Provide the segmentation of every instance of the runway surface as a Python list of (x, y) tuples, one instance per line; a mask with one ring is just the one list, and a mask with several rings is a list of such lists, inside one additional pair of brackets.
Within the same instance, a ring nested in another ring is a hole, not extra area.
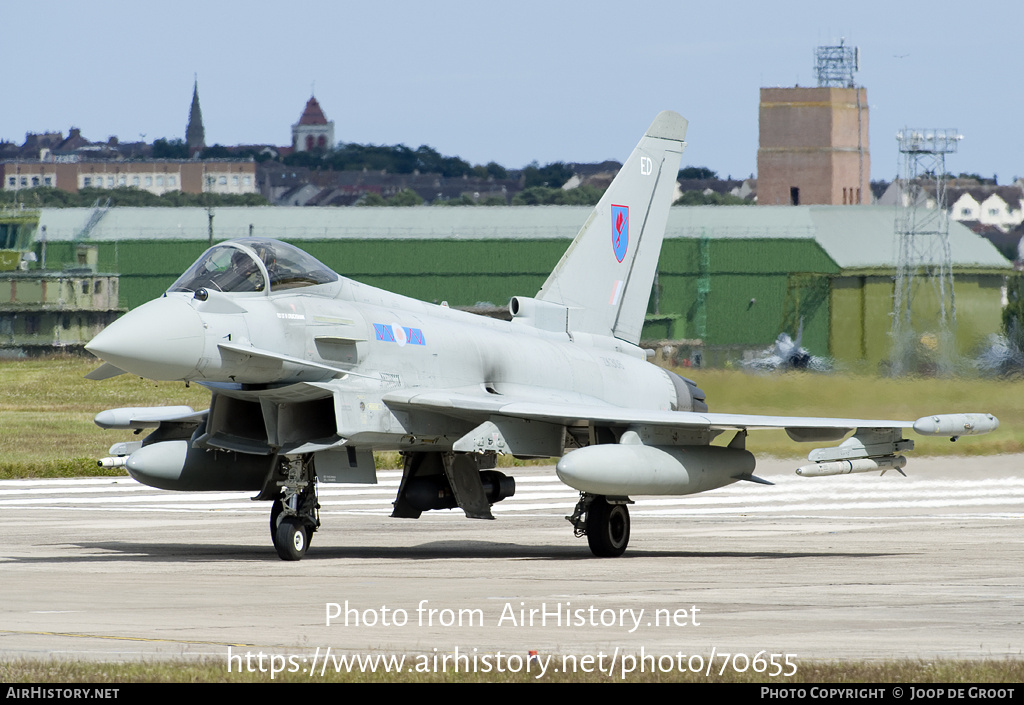
[(22, 656), (100, 659), (195, 656), (227, 659), (229, 654), (291, 655), (303, 667), (326, 654), (463, 654), (560, 654), (623, 659), (625, 654), (683, 655), (742, 670), (746, 659), (793, 654), (794, 664), (808, 659), (1021, 657), (1024, 646), (1024, 457), (912, 459), (905, 479), (894, 473), (799, 479), (793, 461), (760, 461), (757, 474), (778, 483), (773, 487), (742, 483), (701, 495), (667, 499), (640, 498), (632, 508), (632, 539), (625, 557), (595, 560), (564, 518), (576, 503), (576, 492), (559, 484), (551, 468), (516, 469), (517, 495), (495, 506), (496, 521), (472, 521), (455, 511), (425, 513), (421, 520), (389, 519), (399, 473), (382, 471), (377, 487), (321, 485), (322, 526), (303, 562), (282, 563), (269, 543), (269, 504), (252, 502), (245, 493), (175, 493), (153, 490), (127, 478), (0, 482), (0, 660)]

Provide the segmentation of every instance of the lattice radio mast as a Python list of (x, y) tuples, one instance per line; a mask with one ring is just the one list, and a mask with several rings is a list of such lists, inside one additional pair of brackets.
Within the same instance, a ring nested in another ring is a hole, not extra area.
[(830, 87), (853, 88), (855, 84), (853, 74), (859, 70), (859, 48), (846, 46), (844, 38), (841, 38), (839, 46), (818, 46), (815, 51), (815, 72), (819, 87)]
[(956, 152), (962, 136), (954, 129), (904, 129), (897, 134), (900, 154), (900, 167), (895, 229), (897, 252), (897, 270), (893, 296), (891, 374), (898, 375), (918, 371), (922, 362), (932, 359), (937, 373), (949, 374), (953, 369), (956, 316), (947, 208), (945, 155)]

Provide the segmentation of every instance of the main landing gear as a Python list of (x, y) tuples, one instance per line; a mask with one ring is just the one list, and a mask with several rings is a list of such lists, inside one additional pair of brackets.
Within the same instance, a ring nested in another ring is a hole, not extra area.
[(628, 544), (630, 535), (630, 519), (627, 505), (633, 502), (626, 497), (611, 497), (581, 492), (580, 499), (576, 506), (572, 515), (565, 518), (573, 524), (574, 534), (578, 537), (586, 535), (591, 552), (598, 557), (616, 557), (623, 554)]
[(282, 491), (279, 497), (273, 501), (270, 519), (271, 538), (279, 556), (283, 560), (294, 561), (302, 559), (310, 544), (313, 533), (320, 527), (318, 512), (320, 506), (317, 499), (316, 478), (308, 458), (296, 458), (288, 461), (288, 478), (281, 482)]
[[(449, 464), (439, 454), (416, 454), (422, 457), (407, 458), (406, 470), (392, 516), (418, 516), (423, 510), (447, 507), (461, 506), (469, 517), (491, 518), (489, 505), (515, 493), (513, 481), (496, 472), (480, 473), (477, 466), (465, 467), (458, 465), (465, 457), (455, 456)], [(279, 492), (273, 503), (270, 518), (271, 537), (279, 558), (293, 562), (303, 558), (320, 523), (315, 474), (310, 455), (286, 460), (280, 470), (286, 471), (286, 479), (277, 481)], [(629, 498), (624, 496), (608, 496), (582, 492), (572, 515), (565, 518), (572, 523), (576, 537), (586, 536), (592, 553), (598, 557), (618, 557), (626, 551), (630, 536)], [(437, 493), (439, 485), (463, 491), (478, 489), (460, 502), (452, 495), (452, 491)], [(422, 487), (414, 486), (414, 481), (424, 468)], [(458, 482), (466, 477), (475, 478), (475, 483)], [(441, 498), (425, 502), (423, 497), (428, 495)], [(489, 486), (484, 489), (482, 479), (486, 474)], [(428, 468), (424, 458), (437, 461)]]

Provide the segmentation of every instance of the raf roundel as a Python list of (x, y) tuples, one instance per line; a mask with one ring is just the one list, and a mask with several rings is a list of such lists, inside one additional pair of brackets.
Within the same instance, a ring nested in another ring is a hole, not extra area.
[(622, 205), (611, 205), (612, 245), (613, 251), (617, 261), (621, 263), (625, 256), (629, 242), (629, 207)]

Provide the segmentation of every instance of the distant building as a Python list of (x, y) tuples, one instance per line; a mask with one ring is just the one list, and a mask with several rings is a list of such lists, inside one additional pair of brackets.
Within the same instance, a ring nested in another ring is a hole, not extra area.
[(334, 148), (334, 122), (328, 120), (315, 97), (311, 97), (307, 103), (303, 112), (298, 122), (292, 126), (292, 147), (295, 152), (303, 152), (324, 151)]
[(34, 133), (27, 133), (24, 143), (20, 146), (6, 142), (0, 142), (0, 161), (12, 161), (58, 163), (107, 160), (114, 161), (145, 159), (151, 157), (152, 147), (143, 142), (122, 143), (114, 136), (109, 137), (106, 141), (94, 142), (83, 137), (79, 128), (72, 126), (66, 139), (62, 132)]
[(118, 275), (73, 270), (69, 271), (57, 271), (3, 272), (0, 277), (0, 356), (5, 357), (50, 352), (55, 348), (80, 348), (123, 313), (118, 304)]
[(868, 106), (865, 88), (818, 87), (814, 88), (762, 88), (760, 92), (758, 170), (757, 192), (759, 205), (840, 205), (871, 204), (868, 126)]
[(1019, 184), (1009, 186), (981, 186), (965, 188), (948, 187), (946, 199), (950, 205), (950, 216), (957, 221), (976, 221), (986, 226), (993, 226), (1005, 232), (1009, 231), (1024, 222), (1024, 191)]
[[(946, 192), (949, 219), (960, 223), (991, 242), (1010, 260), (1017, 260), (1019, 244), (1024, 231), (1024, 180), (1019, 180), (1012, 185), (1001, 186), (991, 183), (982, 183), (972, 178), (950, 179)], [(893, 181), (877, 201), (878, 205), (909, 205), (909, 197), (899, 181)], [(936, 206), (935, 182), (926, 180), (919, 183), (920, 188), (915, 190), (918, 200), (918, 206), (933, 210)]]
[(25, 143), (19, 148), (17, 156), (21, 158), (37, 159), (41, 161), (45, 161), (55, 147), (64, 142), (63, 132), (49, 132), (47, 133), (27, 133)]
[(13, 191), (41, 186), (47, 186), (74, 193), (84, 188), (133, 188), (159, 195), (169, 192), (235, 194), (256, 193), (256, 165), (254, 161), (195, 160), (150, 160), (129, 162), (117, 161), (33, 162), (16, 161), (0, 162), (0, 190)]
[[(946, 201), (949, 205), (949, 218), (965, 223), (973, 231), (979, 234), (999, 232), (1010, 233), (1018, 229), (1024, 221), (1024, 178), (1010, 185), (1002, 186), (991, 183), (983, 183), (971, 177), (950, 179), (946, 188)], [(900, 188), (900, 181), (893, 181), (878, 200), (879, 206), (907, 205), (908, 197)], [(920, 182), (921, 189), (917, 191), (920, 206), (935, 208), (935, 181), (924, 180)]]
[(204, 147), (204, 131), (196, 81), (186, 132), (186, 141), (191, 159), (150, 159), (152, 147), (143, 143), (122, 143), (114, 136), (103, 142), (93, 142), (83, 137), (79, 129), (72, 126), (66, 139), (61, 132), (28, 133), (24, 144), (16, 148), (4, 142), (0, 151), (0, 191), (15, 191), (40, 187), (50, 187), (74, 193), (85, 188), (107, 189), (134, 188), (158, 195), (176, 191), (187, 193), (247, 194), (257, 192), (256, 166), (252, 159), (231, 160), (227, 159), (198, 160), (198, 155)]
[[(0, 357), (14, 357), (82, 346), (120, 315), (118, 287), (120, 278), (115, 274), (103, 274), (96, 271), (98, 248), (91, 244), (77, 243), (56, 271), (42, 269), (46, 258), (45, 229), (38, 231), (40, 211), (17, 209), (0, 209), (0, 337)], [(38, 238), (39, 255), (31, 248), (34, 238)]]

